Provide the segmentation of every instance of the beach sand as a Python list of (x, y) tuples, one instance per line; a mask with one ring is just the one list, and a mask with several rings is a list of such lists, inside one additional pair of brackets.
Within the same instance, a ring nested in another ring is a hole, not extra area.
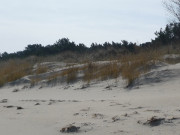
[(52, 87), (45, 87), (41, 88), (37, 86), (33, 88), (22, 89), (24, 85), (16, 86), (7, 86), (0, 89), (0, 134), (5, 135), (54, 135), (69, 134), (60, 132), (61, 129), (71, 124), (80, 128), (77, 133), (72, 134), (89, 135), (165, 135), (180, 135), (180, 64), (176, 64), (174, 65), (168, 65), (154, 69), (139, 79), (132, 88), (125, 88), (125, 81), (120, 78), (116, 80), (112, 79), (104, 81), (99, 81), (91, 83), (88, 87), (83, 87), (84, 82), (78, 82), (70, 85), (62, 84)]

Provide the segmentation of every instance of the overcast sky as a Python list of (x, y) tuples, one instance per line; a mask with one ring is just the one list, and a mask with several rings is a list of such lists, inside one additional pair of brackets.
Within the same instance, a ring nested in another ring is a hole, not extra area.
[(126, 40), (139, 43), (149, 41), (155, 37), (154, 32), (159, 30), (162, 26), (162, 29), (168, 22), (168, 18), (165, 10), (162, 5), (162, 0), (0, 0), (0, 51), (1, 53), (5, 51), (9, 52), (14, 52), (22, 50), (29, 44), (34, 44), (36, 43), (44, 45), (52, 44), (59, 39), (65, 37), (69, 38), (71, 41), (75, 41), (77, 43), (83, 43), (89, 46), (93, 42), (102, 43), (106, 41), (110, 42), (112, 41), (119, 42), (122, 40)]

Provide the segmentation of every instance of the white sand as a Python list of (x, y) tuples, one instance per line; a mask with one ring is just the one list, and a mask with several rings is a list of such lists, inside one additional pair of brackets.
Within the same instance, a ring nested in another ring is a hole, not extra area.
[[(149, 79), (146, 75), (140, 79), (143, 83), (135, 89), (124, 89), (124, 81), (120, 79), (116, 82), (115, 80), (110, 80), (96, 83), (85, 89), (81, 89), (83, 83), (81, 82), (68, 86), (66, 85), (62, 85), (50, 88), (46, 87), (41, 89), (38, 87), (30, 89), (20, 89), (24, 86), (11, 87), (7, 87), (0, 89), (0, 101), (4, 99), (8, 99), (8, 103), (0, 103), (0, 135), (61, 135), (60, 129), (65, 126), (73, 123), (76, 126), (80, 126), (80, 132), (74, 134), (91, 135), (115, 135), (113, 134), (122, 135), (180, 135), (180, 119), (177, 119), (170, 122), (164, 122), (158, 126), (150, 127), (152, 126), (142, 124), (152, 117), (156, 116), (167, 120), (174, 117), (180, 118), (180, 64), (175, 65), (167, 66), (153, 70), (149, 75)], [(17, 110), (16, 106), (20, 106), (25, 109)], [(11, 92), (15, 89), (21, 90), (17, 92)], [(15, 107), (9, 108), (4, 107), (11, 105)], [(152, 80), (155, 79), (159, 81), (152, 81), (152, 83), (148, 80)], [(36, 103), (40, 103), (40, 105), (35, 105)], [(111, 86), (110, 88), (106, 88), (107, 86)], [(113, 116), (116, 121), (113, 121)]]

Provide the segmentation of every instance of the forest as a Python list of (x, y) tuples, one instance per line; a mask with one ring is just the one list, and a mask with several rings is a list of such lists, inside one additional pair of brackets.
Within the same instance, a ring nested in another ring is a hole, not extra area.
[(143, 50), (152, 49), (156, 49), (159, 47), (170, 45), (176, 45), (180, 40), (180, 23), (175, 22), (173, 23), (167, 24), (165, 28), (155, 32), (156, 37), (149, 42), (143, 43), (139, 45), (135, 43), (129, 42), (125, 40), (123, 40), (119, 43), (113, 42), (112, 43), (106, 42), (102, 44), (92, 43), (90, 47), (88, 47), (84, 44), (83, 43), (77, 44), (75, 42), (71, 41), (67, 38), (63, 38), (58, 40), (52, 45), (48, 45), (44, 46), (40, 44), (33, 44), (27, 45), (23, 51), (20, 51), (12, 53), (3, 52), (0, 56), (0, 61), (5, 60), (17, 58), (26, 58), (30, 56), (46, 56), (55, 55), (69, 51), (81, 54), (99, 52), (97, 51), (103, 50), (107, 50), (110, 48), (117, 50), (123, 54), (134, 53), (140, 52), (138, 51)]

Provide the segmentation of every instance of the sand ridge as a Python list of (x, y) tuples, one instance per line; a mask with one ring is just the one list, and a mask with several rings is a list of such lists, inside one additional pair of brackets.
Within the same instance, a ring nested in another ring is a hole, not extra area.
[[(157, 134), (170, 135), (168, 134), (179, 135), (180, 123), (180, 108), (179, 104), (180, 100), (180, 76), (179, 78), (180, 64), (174, 65), (166, 65), (153, 70), (143, 76), (139, 80), (141, 84), (136, 83), (136, 85), (130, 89), (125, 88), (124, 82), (120, 77), (118, 81), (111, 79), (91, 84), (87, 87), (81, 87), (85, 84), (83, 82), (79, 82), (69, 85), (63, 84), (53, 87), (44, 87), (39, 90), (39, 86), (23, 89), (24, 85), (12, 86), (7, 86), (1, 89), (0, 90), (0, 132), (4, 135), (51, 135), (71, 134), (73, 133), (66, 133), (60, 132), (61, 129), (70, 125), (80, 127), (77, 133), (74, 134), (90, 135), (94, 134), (101, 135), (114, 135), (118, 134), (127, 135), (135, 135), (144, 134), (148, 135)], [(159, 79), (161, 81), (152, 81), (155, 79)]]

